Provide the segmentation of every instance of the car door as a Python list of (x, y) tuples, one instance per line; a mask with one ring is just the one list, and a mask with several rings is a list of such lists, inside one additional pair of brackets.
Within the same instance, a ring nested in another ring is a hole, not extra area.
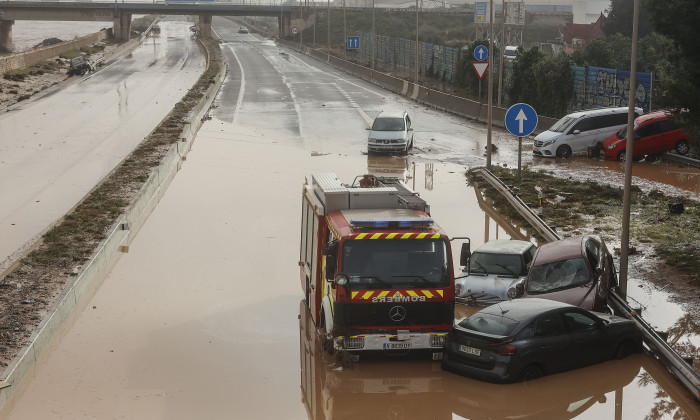
[(597, 117), (584, 117), (573, 125), (568, 132), (565, 143), (571, 147), (573, 153), (583, 152), (587, 152), (588, 148), (594, 146), (596, 143), (597, 130), (594, 124)]
[(573, 350), (574, 344), (572, 338), (564, 324), (559, 311), (553, 311), (540, 316), (534, 321), (535, 325), (534, 338), (532, 342), (539, 357), (538, 362), (542, 364), (547, 374), (571, 369), (571, 365), (570, 354)]
[(661, 127), (660, 122), (656, 121), (656, 122), (653, 121), (639, 128), (635, 134), (634, 147), (634, 151), (633, 156), (636, 157), (654, 153), (657, 148), (655, 145), (658, 141), (661, 134), (660, 131)]
[(563, 312), (562, 316), (567, 329), (569, 330), (573, 343), (573, 347), (570, 354), (570, 363), (576, 367), (582, 367), (608, 360), (612, 351), (610, 347), (614, 345), (606, 334), (600, 320), (592, 315), (576, 309), (571, 309)]

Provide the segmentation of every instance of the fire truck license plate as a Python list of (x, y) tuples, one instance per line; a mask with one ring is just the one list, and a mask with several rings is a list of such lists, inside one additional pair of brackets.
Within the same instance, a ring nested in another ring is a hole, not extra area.
[(411, 347), (411, 343), (409, 342), (394, 342), (390, 343), (384, 343), (382, 347), (386, 350), (405, 349), (410, 349)]
[(467, 346), (461, 345), (459, 346), (459, 350), (465, 353), (477, 356), (480, 356), (480, 349), (475, 348)]

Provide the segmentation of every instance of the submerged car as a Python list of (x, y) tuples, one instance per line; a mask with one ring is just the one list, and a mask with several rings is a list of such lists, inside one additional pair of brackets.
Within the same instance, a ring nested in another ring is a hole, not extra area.
[[(681, 155), (685, 155), (690, 150), (690, 138), (676, 122), (675, 116), (667, 111), (657, 111), (637, 117), (634, 122), (633, 158), (640, 158), (646, 155), (652, 155), (674, 150)], [(627, 127), (623, 127), (621, 130), (607, 138), (603, 145), (606, 160), (625, 160), (627, 153), (626, 147), (627, 143)]]
[(246, 34), (250, 32), (249, 31), (247, 27), (240, 27), (238, 31), (238, 33)]
[(407, 153), (413, 146), (413, 130), (411, 120), (406, 111), (393, 112), (389, 111), (382, 111), (375, 119), (370, 129), (367, 148), (368, 152), (400, 152)]
[(592, 235), (582, 235), (544, 244), (537, 249), (527, 276), (524, 281), (513, 286), (507, 291), (508, 298), (536, 297), (554, 300), (574, 305), (585, 309), (603, 312), (609, 311), (607, 301), (608, 295), (617, 287), (617, 276), (612, 257), (601, 237)]
[(489, 306), (464, 319), (452, 328), (444, 344), (444, 354), (441, 364), (443, 369), (466, 376), (489, 382), (504, 383), (530, 380), (546, 375), (578, 368), (616, 358), (621, 359), (632, 353), (642, 351), (642, 334), (633, 320), (607, 314), (590, 312), (569, 304), (543, 299), (519, 299)]
[(469, 261), (467, 274), (456, 279), (455, 284), (456, 297), (470, 304), (488, 304), (508, 300), (507, 291), (516, 284), (525, 280), (536, 250), (535, 245), (529, 241), (513, 240), (493, 240), (482, 245), (469, 255)]

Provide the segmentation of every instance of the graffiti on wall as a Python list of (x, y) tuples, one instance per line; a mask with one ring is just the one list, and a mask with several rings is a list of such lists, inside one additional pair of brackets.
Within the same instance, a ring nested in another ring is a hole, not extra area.
[[(571, 66), (574, 73), (574, 81), (575, 97), (569, 111), (606, 107), (629, 106), (630, 72), (626, 71), (596, 67), (587, 67)], [(651, 109), (652, 73), (636, 72), (635, 107), (641, 107), (646, 113)]]

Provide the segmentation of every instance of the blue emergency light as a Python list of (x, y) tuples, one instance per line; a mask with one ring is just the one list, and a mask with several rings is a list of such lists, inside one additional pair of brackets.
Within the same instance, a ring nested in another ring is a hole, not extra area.
[(350, 220), (350, 224), (357, 227), (374, 228), (408, 228), (429, 226), (433, 224), (433, 219), (422, 217), (396, 217), (398, 218), (378, 219), (354, 219)]

